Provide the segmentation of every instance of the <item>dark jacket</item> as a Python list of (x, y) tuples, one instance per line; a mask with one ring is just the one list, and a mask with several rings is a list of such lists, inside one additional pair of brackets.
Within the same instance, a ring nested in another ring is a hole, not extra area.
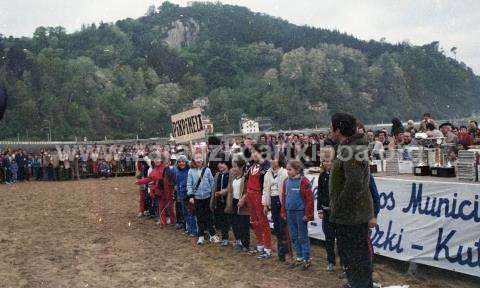
[[(229, 182), (229, 173), (228, 171), (224, 173), (217, 172), (214, 178), (214, 182), (212, 192), (212, 196), (210, 199), (210, 207), (211, 211), (215, 211), (217, 209), (223, 211), (224, 211), (226, 207), (227, 195), (227, 189)], [(222, 191), (222, 195), (219, 197), (215, 197), (215, 192), (220, 192), (218, 191)]]
[(368, 223), (368, 221), (374, 217), (374, 213), (372, 196), (369, 187), (368, 143), (362, 135), (357, 134), (348, 138), (336, 147), (336, 157), (333, 162), (333, 166), (330, 179), (330, 221), (337, 224), (348, 225), (354, 225)]
[[(329, 184), (330, 172), (322, 172), (318, 179), (317, 198), (317, 211), (327, 211), (330, 209), (329, 206), (330, 201), (329, 196)], [(371, 194), (373, 202), (374, 212), (375, 217), (377, 217), (380, 211), (380, 198), (376, 184), (373, 175), (370, 174), (369, 187)]]
[(182, 203), (185, 199), (187, 194), (187, 181), (189, 168), (185, 167), (184, 169), (179, 169), (177, 166), (175, 174), (176, 181), (175, 179), (175, 186), (177, 201)]
[(330, 172), (325, 171), (320, 174), (318, 181), (317, 196), (317, 211), (320, 211), (329, 210), (330, 201), (329, 196), (329, 184)]

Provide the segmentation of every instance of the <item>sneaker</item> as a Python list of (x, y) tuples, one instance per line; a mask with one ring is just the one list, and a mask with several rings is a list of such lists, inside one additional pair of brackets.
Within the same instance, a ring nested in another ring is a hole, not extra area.
[(334, 272), (334, 264), (332, 263), (328, 263), (327, 268), (327, 272)]
[(137, 218), (141, 218), (143, 216), (143, 212), (142, 214), (141, 212), (137, 214)]
[(202, 236), (201, 236), (198, 238), (197, 245), (203, 245), (205, 241), (204, 237)]
[(278, 258), (279, 261), (282, 262), (286, 262), (286, 258), (285, 255), (279, 255)]
[(308, 270), (311, 265), (311, 261), (309, 260), (303, 260), (301, 266), (301, 270), (304, 271)]
[(295, 268), (300, 266), (301, 265), (302, 265), (303, 260), (300, 258), (296, 258), (293, 262), (288, 265), (288, 268), (291, 269), (295, 269)]
[(381, 288), (382, 287), (381, 284), (377, 283), (374, 282), (373, 284), (373, 288)]
[(155, 224), (158, 225), (162, 224), (161, 223), (160, 220), (156, 220)]
[(228, 240), (222, 240), (221, 245), (222, 246), (228, 246), (229, 242)]
[(213, 235), (212, 237), (211, 235), (209, 241), (212, 243), (216, 244), (221, 242), (220, 238), (216, 235)]
[(339, 279), (346, 279), (346, 271), (344, 270), (343, 269), (342, 274), (341, 272), (338, 276)]
[(249, 250), (248, 253), (249, 255), (253, 255), (252, 256), (257, 254), (261, 252), (260, 251), (254, 248), (254, 249)]
[(261, 252), (260, 255), (257, 256), (257, 260), (258, 258), (259, 260), (271, 258), (272, 254), (270, 251), (267, 251), (265, 250)]

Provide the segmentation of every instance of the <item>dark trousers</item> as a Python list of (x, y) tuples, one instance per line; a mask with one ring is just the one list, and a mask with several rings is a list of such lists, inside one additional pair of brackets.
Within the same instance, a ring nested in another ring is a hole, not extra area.
[(286, 222), (280, 215), (281, 211), (281, 204), (279, 196), (272, 196), (271, 199), (271, 213), (274, 226), (274, 234), (277, 239), (277, 248), (279, 257), (284, 257), (288, 252), (288, 248), (286, 230), (287, 227)]
[(149, 216), (153, 218), (155, 215), (155, 208), (153, 204), (153, 199), (150, 195), (147, 188), (144, 190), (145, 196), (145, 208), (146, 206), (149, 212)]
[(58, 166), (57, 168), (53, 168), (54, 174), (54, 179), (55, 181), (59, 181), (60, 179), (60, 169)]
[(335, 247), (336, 237), (335, 224), (329, 221), (329, 211), (324, 211), (324, 217), (322, 223), (322, 228), (325, 235), (325, 247), (327, 255), (327, 259), (328, 263), (331, 263), (335, 265), (336, 261), (335, 260), (336, 257), (335, 252)]
[(212, 219), (212, 214), (210, 208), (210, 198), (205, 199), (195, 199), (195, 203), (194, 207), (195, 211), (195, 216), (197, 217), (198, 231), (198, 236), (205, 236), (205, 232), (208, 232), (211, 237), (216, 234), (213, 226)]
[(24, 166), (20, 166), (18, 167), (17, 180), (20, 181), (24, 181), (25, 179)]
[(186, 225), (184, 217), (184, 204), (182, 200), (178, 201), (175, 201), (176, 219), (176, 224), (180, 226), (185, 229)]
[(238, 215), (238, 205), (239, 199), (233, 199), (233, 210), (234, 214), (232, 216), (232, 229), (236, 240), (241, 240), (242, 246), (248, 249), (250, 248), (250, 215)]
[(54, 174), (55, 169), (51, 166), (48, 166), (47, 169), (47, 179), (50, 181), (54, 181), (55, 179), (55, 175), (54, 177), (55, 173)]
[(335, 224), (339, 253), (345, 266), (346, 273), (348, 281), (352, 288), (373, 288), (372, 275), (372, 261), (369, 243), (369, 232), (368, 223), (356, 225), (349, 225)]
[(41, 168), (39, 167), (34, 167), (34, 175), (36, 180), (41, 180), (42, 178), (41, 172)]
[(154, 194), (153, 199), (151, 197), (151, 202), (154, 218), (157, 221), (161, 220), (160, 219), (159, 202), (159, 198), (156, 194), (155, 196)]
[(229, 232), (231, 225), (231, 215), (224, 212), (224, 208), (220, 208), (215, 210), (214, 215), (214, 219), (215, 227), (216, 229), (221, 231), (222, 235), (222, 240), (228, 240), (229, 238)]

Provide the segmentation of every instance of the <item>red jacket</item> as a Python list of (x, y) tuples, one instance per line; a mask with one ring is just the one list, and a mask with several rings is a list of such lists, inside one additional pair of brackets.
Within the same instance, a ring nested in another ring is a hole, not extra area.
[(157, 196), (161, 196), (164, 192), (159, 185), (159, 182), (164, 180), (163, 179), (164, 169), (164, 165), (159, 165), (153, 169), (147, 177), (141, 179), (136, 181), (136, 184), (141, 185), (152, 184), (150, 185), (151, 191), (151, 193), (157, 195)]
[(458, 135), (458, 143), (464, 145), (468, 146), (472, 145), (472, 135), (467, 132), (459, 132)]
[[(310, 186), (310, 182), (306, 177), (302, 177), (300, 184), (300, 193), (304, 203), (305, 209), (304, 215), (308, 222), (309, 221), (313, 221), (314, 219), (314, 204), (313, 193)], [(281, 214), (282, 218), (286, 219), (286, 212), (284, 203), (286, 203), (286, 192), (287, 194), (286, 183), (287, 179), (286, 178), (283, 184), (284, 188), (283, 190), (284, 192), (282, 195), (282, 199)]]

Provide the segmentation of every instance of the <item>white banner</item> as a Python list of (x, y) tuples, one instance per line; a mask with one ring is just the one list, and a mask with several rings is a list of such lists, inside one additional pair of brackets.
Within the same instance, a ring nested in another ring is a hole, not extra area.
[[(409, 261), (480, 277), (480, 185), (466, 183), (379, 178), (375, 178), (380, 196), (381, 211), (378, 217), (378, 226), (372, 230), (372, 241), (376, 254), (404, 261)], [(316, 219), (309, 224), (309, 237), (325, 240), (321, 225), (321, 221), (316, 214)], [(313, 187), (316, 195), (318, 175), (306, 175), (310, 179), (315, 176)]]

